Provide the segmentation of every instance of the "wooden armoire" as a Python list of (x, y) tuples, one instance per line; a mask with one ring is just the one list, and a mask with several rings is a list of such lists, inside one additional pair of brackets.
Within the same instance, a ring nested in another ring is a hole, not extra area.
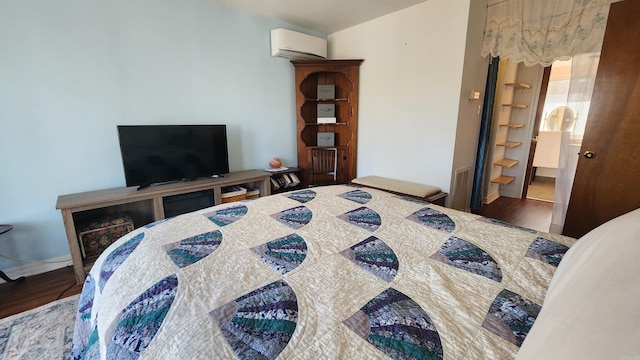
[[(337, 178), (337, 183), (348, 183), (356, 177), (358, 108), (359, 68), (363, 60), (323, 60), (319, 61), (291, 61), (295, 68), (296, 107), (297, 127), (297, 148), (298, 166), (301, 170), (299, 174), (302, 186), (306, 187), (309, 183), (311, 162), (311, 149), (318, 147), (334, 147), (338, 149)], [(319, 85), (330, 85), (322, 87), (319, 95)], [(328, 95), (324, 92), (327, 88), (331, 91)], [(322, 112), (330, 111), (328, 117)]]

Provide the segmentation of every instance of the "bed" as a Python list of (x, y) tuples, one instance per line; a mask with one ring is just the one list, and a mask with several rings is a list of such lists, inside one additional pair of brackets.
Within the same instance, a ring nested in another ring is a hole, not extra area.
[[(383, 191), (346, 185), (335, 185), (289, 192), (242, 202), (224, 204), (143, 226), (118, 240), (100, 256), (88, 274), (79, 301), (72, 353), (76, 359), (401, 359), (493, 359), (534, 358), (554, 332), (573, 331), (554, 323), (558, 315), (542, 304), (561, 260), (576, 240), (559, 235), (542, 233)], [(547, 319), (535, 339), (530, 339), (542, 316)], [(554, 300), (570, 310), (562, 295)], [(572, 283), (563, 275), (561, 287)], [(528, 354), (517, 354), (522, 348), (529, 347)]]

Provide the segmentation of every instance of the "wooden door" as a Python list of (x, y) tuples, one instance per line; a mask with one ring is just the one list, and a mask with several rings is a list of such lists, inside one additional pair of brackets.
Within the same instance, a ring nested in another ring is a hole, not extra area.
[[(615, 217), (640, 207), (640, 20), (640, 1), (621, 1), (612, 5), (608, 21), (588, 119), (566, 217), (563, 234), (575, 237), (579, 237), (601, 224)], [(594, 153), (594, 157), (588, 158), (584, 155), (588, 151)]]

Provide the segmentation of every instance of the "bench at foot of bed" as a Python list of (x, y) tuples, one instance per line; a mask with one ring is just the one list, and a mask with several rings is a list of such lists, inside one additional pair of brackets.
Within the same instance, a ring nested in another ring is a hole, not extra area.
[(354, 179), (350, 182), (354, 184), (382, 190), (396, 194), (410, 196), (410, 197), (426, 201), (437, 205), (444, 206), (448, 194), (441, 191), (439, 187), (400, 180), (376, 176), (366, 176)]

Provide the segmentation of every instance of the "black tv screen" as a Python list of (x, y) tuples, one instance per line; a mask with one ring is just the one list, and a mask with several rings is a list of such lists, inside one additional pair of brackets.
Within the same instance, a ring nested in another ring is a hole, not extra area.
[(117, 127), (126, 182), (126, 186), (137, 186), (144, 187), (156, 184), (223, 175), (229, 172), (226, 125), (121, 125)]

